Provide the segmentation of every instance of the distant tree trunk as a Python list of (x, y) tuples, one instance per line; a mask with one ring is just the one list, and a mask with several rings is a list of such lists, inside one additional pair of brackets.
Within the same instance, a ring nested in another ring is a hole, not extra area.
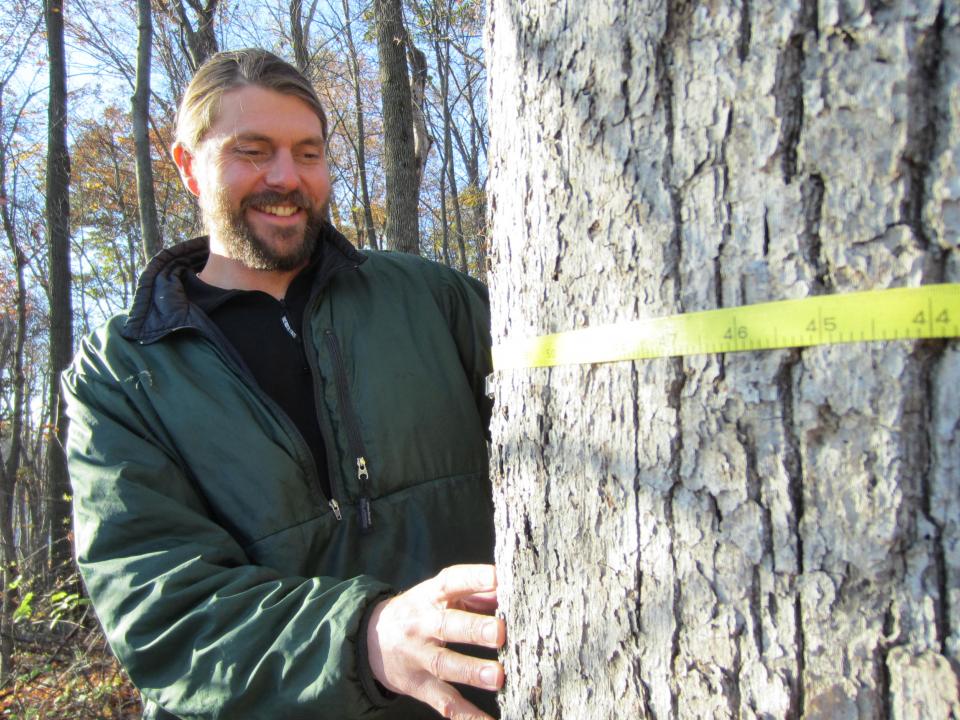
[[(503, 718), (944, 718), (960, 716), (957, 666), (960, 631), (960, 343), (893, 341), (502, 372), (496, 376), (496, 407), (492, 430), (500, 600), (508, 626)], [(488, 2), (490, 117), (491, 294), (494, 340), (641, 318), (823, 294), (960, 280), (960, 7), (955, 3), (690, 2), (646, 0), (624, 3)]]
[[(486, 227), (487, 207), (484, 184), (480, 174), (480, 141), (484, 133), (477, 121), (477, 115), (474, 109), (476, 101), (474, 89), (474, 79), (468, 76), (465, 89), (466, 101), (470, 109), (469, 144), (463, 150), (462, 155), (467, 174), (467, 179), (472, 190), (476, 195), (476, 201), (471, 206), (471, 225), (473, 229), (477, 276), (484, 280), (486, 268), (486, 244), (487, 240)], [(458, 143), (461, 147), (464, 143)]]
[(60, 374), (69, 364), (72, 354), (72, 316), (69, 217), (70, 213), (69, 196), (70, 164), (66, 137), (67, 99), (63, 9), (63, 0), (45, 0), (49, 70), (48, 132), (45, 211), (48, 247), (48, 294), (50, 310), (50, 356), (49, 405), (51, 429), (47, 441), (47, 473), (48, 511), (51, 539), (51, 566), (55, 575), (68, 571), (72, 558), (70, 535), (70, 489), (63, 446), (67, 428), (66, 414), (61, 411)]
[(441, 240), (441, 244), (442, 258), (445, 265), (452, 266), (452, 260), (450, 252), (449, 239), (449, 229), (446, 196), (446, 177), (445, 173), (441, 171), (439, 182), (440, 202)]
[[(9, 444), (5, 458), (0, 450), (0, 542), (0, 681), (4, 681), (10, 676), (14, 649), (12, 623), (14, 609), (13, 592), (8, 589), (17, 574), (16, 550), (13, 529), (13, 522), (16, 508), (14, 502), (22, 459), (25, 406), (25, 392), (24, 353), (27, 329), (27, 294), (25, 276), (26, 259), (18, 243), (10, 210), (11, 204), (6, 180), (8, 167), (6, 143), (0, 143), (0, 212), (0, 217), (13, 259), (16, 281), (15, 326), (13, 332), (12, 366), (9, 378), (13, 386), (14, 398), (11, 416), (8, 416), (9, 430)], [(0, 122), (4, 117), (4, 97), (5, 83), (0, 83)]]
[(468, 265), (458, 187), (456, 179), (452, 140), (452, 127), (454, 122), (451, 111), (449, 99), (450, 55), (449, 30), (449, 20), (442, 26), (437, 11), (434, 9), (434, 49), (440, 80), (440, 88), (443, 130), (443, 169), (450, 191), (450, 201), (453, 209), (454, 225), (454, 235), (457, 242), (459, 269), (465, 274), (468, 270)]
[(357, 169), (361, 191), (363, 227), (362, 232), (358, 224), (358, 236), (365, 237), (369, 248), (377, 249), (376, 233), (369, 193), (366, 166), (366, 142), (365, 119), (361, 86), (360, 68), (357, 51), (353, 39), (350, 5), (348, 0), (341, 0), (344, 14), (344, 27), (348, 45), (350, 68), (353, 82), (357, 132), (356, 149)]
[(415, 149), (412, 102), (406, 55), (405, 33), (401, 0), (374, 0), (374, 10), (380, 68), (384, 137), (383, 161), (386, 185), (386, 219), (384, 233), (386, 248), (419, 254), (419, 171)]
[(140, 226), (144, 257), (150, 258), (162, 249), (162, 240), (158, 223), (153, 181), (151, 145), (149, 134), (149, 116), (152, 28), (151, 0), (137, 0), (138, 16), (138, 39), (136, 85), (132, 101), (133, 110), (132, 115), (136, 154), (137, 189)]
[(414, 141), (414, 152), (416, 167), (418, 188), (422, 185), (423, 175), (427, 160), (434, 141), (427, 128), (425, 105), (425, 95), (428, 76), (428, 68), (425, 54), (414, 46), (411, 36), (405, 30), (404, 34), (407, 50), (407, 57), (410, 70), (411, 98), (411, 105)]
[(303, 11), (303, 0), (290, 0), (289, 11), (291, 30), (291, 42), (294, 52), (295, 64), (307, 78), (313, 78), (315, 69), (312, 62), (312, 55), (310, 49), (310, 32), (317, 6), (317, 0), (311, 0), (305, 18)]

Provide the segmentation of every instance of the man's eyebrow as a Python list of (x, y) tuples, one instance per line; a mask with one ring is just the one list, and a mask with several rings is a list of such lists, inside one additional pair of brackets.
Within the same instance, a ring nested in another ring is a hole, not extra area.
[(228, 142), (271, 142), (271, 139), (267, 136), (262, 134), (250, 132), (246, 132), (242, 133), (238, 133), (228, 136), (226, 140)]
[[(231, 135), (227, 142), (263, 142), (273, 144), (274, 139), (266, 135), (253, 132), (244, 132)], [(304, 138), (295, 143), (295, 146), (312, 145), (323, 146), (325, 141), (322, 135), (315, 135)]]

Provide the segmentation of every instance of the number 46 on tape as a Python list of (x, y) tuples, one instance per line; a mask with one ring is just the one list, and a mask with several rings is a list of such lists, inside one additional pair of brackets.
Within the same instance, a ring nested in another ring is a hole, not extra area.
[(595, 363), (673, 356), (789, 348), (829, 344), (911, 339), (960, 337), (960, 284), (941, 284), (912, 288), (902, 288), (812, 297), (683, 314), (576, 330), (530, 338), (508, 339), (492, 349), (495, 370), (516, 368)]

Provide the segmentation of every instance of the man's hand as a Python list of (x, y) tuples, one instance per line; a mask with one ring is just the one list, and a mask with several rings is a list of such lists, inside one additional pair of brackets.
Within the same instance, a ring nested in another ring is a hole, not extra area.
[(368, 655), (375, 678), (390, 691), (411, 696), (431, 706), (446, 718), (461, 720), (491, 720), (488, 716), (462, 697), (449, 683), (456, 682), (491, 690), (498, 690), (503, 685), (503, 668), (498, 662), (469, 657), (446, 648), (445, 643), (460, 643), (495, 648), (502, 646), (505, 640), (505, 626), (502, 620), (488, 615), (496, 609), (496, 575), (493, 565), (457, 565), (446, 568), (434, 577), (393, 598), (379, 603), (372, 613), (367, 632)]

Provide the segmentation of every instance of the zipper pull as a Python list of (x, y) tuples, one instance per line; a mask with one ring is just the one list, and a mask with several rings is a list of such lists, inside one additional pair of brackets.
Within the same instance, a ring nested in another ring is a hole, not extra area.
[(369, 495), (369, 474), (367, 469), (365, 457), (361, 456), (357, 458), (357, 475), (361, 490), (361, 496), (359, 499), (359, 513), (360, 529), (363, 534), (368, 534), (372, 529), (372, 510)]
[(328, 503), (338, 521), (342, 521), (342, 516), (339, 505), (335, 499), (331, 498)]

